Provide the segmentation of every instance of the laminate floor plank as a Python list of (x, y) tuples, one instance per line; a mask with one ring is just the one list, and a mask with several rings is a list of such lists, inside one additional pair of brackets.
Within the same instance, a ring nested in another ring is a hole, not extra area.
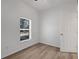
[(21, 51), (16, 53), (2, 59), (78, 59), (78, 57), (76, 53), (68, 53), (62, 52), (64, 53), (60, 52), (59, 48), (54, 47), (44, 44), (39, 43), (39, 44), (34, 45)]

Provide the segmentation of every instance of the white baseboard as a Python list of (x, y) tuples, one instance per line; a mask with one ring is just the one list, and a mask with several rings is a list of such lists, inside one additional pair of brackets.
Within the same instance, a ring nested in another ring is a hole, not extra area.
[(47, 42), (39, 42), (45, 44), (56, 47), (60, 48), (60, 46), (56, 45), (58, 44)]

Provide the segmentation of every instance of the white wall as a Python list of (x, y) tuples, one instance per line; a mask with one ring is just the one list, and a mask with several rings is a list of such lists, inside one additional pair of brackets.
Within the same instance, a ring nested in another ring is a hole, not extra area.
[[(2, 58), (16, 52), (25, 48), (27, 48), (27, 47), (39, 42), (39, 35), (38, 37), (39, 29), (39, 25), (38, 27), (39, 24), (37, 11), (27, 5), (21, 1), (19, 0), (2, 0), (1, 4), (2, 2), (2, 26), (1, 24), (2, 28)], [(28, 18), (32, 20), (32, 39), (28, 41), (22, 42), (20, 42), (19, 26), (19, 23), (20, 19), (18, 18), (23, 17)]]
[(52, 9), (41, 12), (41, 16), (40, 25), (40, 42), (43, 43), (54, 46), (59, 47), (60, 45), (60, 41), (59, 34), (60, 26), (61, 24), (59, 20), (61, 20), (62, 17), (61, 16), (62, 14), (60, 8), (52, 8)]

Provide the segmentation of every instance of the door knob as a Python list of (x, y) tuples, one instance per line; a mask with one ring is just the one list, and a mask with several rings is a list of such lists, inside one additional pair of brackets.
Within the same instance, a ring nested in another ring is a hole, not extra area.
[(60, 33), (61, 36), (63, 36), (63, 33)]

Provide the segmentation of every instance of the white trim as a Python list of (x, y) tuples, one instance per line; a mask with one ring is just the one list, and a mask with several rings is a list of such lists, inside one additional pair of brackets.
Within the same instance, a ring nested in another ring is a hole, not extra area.
[(28, 29), (19, 29), (22, 30), (30, 30)]
[(29, 39), (32, 39), (32, 30), (31, 32), (32, 28), (32, 22), (33, 21), (29, 20), (30, 21), (30, 25), (29, 30), (30, 35)]
[(30, 19), (23, 17), (19, 17), (25, 19), (30, 20)]

